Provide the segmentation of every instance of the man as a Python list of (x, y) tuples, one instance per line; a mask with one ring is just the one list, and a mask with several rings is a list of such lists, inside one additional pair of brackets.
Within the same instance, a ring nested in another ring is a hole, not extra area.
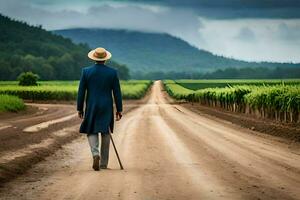
[[(90, 146), (93, 158), (93, 169), (96, 171), (107, 168), (109, 156), (110, 134), (113, 131), (114, 121), (112, 92), (114, 97), (116, 108), (116, 121), (120, 120), (122, 117), (122, 98), (118, 76), (116, 70), (105, 65), (105, 62), (111, 58), (111, 53), (103, 48), (97, 48), (88, 53), (88, 57), (97, 63), (89, 67), (83, 68), (78, 91), (77, 104), (77, 109), (79, 118), (83, 119), (79, 132), (87, 134), (88, 141)], [(98, 133), (101, 133), (101, 163), (99, 167), (100, 160), (99, 151), (99, 140)], [(85, 112), (83, 112), (84, 102), (86, 100)]]

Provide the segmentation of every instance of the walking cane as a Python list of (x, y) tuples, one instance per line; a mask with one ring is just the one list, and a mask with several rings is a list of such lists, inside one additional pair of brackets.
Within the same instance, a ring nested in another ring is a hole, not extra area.
[(109, 134), (110, 136), (111, 141), (112, 141), (115, 152), (120, 166), (120, 169), (123, 170), (124, 169), (121, 161), (117, 150), (113, 139), (111, 134)]

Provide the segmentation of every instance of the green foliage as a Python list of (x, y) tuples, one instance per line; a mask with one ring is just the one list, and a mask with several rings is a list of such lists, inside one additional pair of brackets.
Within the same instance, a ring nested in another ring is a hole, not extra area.
[(25, 106), (23, 100), (15, 96), (6, 95), (0, 94), (0, 112), (10, 111), (12, 112), (16, 112), (25, 109)]
[(39, 74), (41, 79), (45, 80), (56, 79), (79, 79), (81, 71), (81, 67), (89, 65), (88, 59), (86, 55), (89, 50), (89, 46), (81, 44), (75, 45), (70, 39), (66, 39), (61, 36), (56, 35), (43, 29), (40, 27), (30, 26), (25, 23), (13, 20), (7, 17), (0, 15), (0, 80), (15, 80), (20, 73), (27, 71), (31, 71), (34, 73)]
[(300, 84), (300, 79), (222, 79), (202, 80), (186, 80), (182, 79), (184, 80), (176, 80), (176, 83), (184, 87), (189, 89), (196, 90), (208, 88), (222, 87), (238, 85), (249, 85), (262, 86), (264, 85), (269, 86), (276, 85), (284, 83), (286, 85), (296, 85)]
[(107, 63), (107, 65), (117, 70), (119, 78), (123, 80), (128, 80), (130, 77), (129, 70), (127, 66), (125, 65), (123, 65), (111, 60), (110, 59)]
[[(19, 86), (14, 83), (16, 82), (10, 82), (6, 85), (2, 82), (0, 82), (1, 87), (0, 90), (0, 94), (5, 94), (14, 95), (27, 100), (64, 100), (68, 101), (77, 99), (78, 81), (40, 81), (38, 86)], [(151, 81), (121, 81), (121, 86), (122, 94), (124, 99), (138, 99), (144, 96), (148, 89), (151, 84)]]
[(124, 99), (139, 99), (143, 97), (146, 93), (147, 92), (149, 87), (152, 83), (151, 81), (140, 81), (142, 82), (134, 81), (128, 81), (126, 82), (121, 82), (121, 85), (122, 95)]
[(224, 80), (221, 82), (229, 85), (218, 89), (218, 87), (195, 90), (184, 88), (182, 83), (193, 83), (202, 84), (207, 83), (211, 84), (215, 83), (219, 84), (220, 82), (216, 81), (196, 80), (181, 80), (179, 81), (164, 81), (165, 87), (169, 94), (175, 98), (193, 102), (199, 102), (206, 105), (213, 106), (218, 106), (233, 111), (237, 111), (244, 112), (247, 105), (251, 108), (261, 110), (261, 112), (271, 115), (276, 112), (290, 112), (290, 118), (292, 122), (293, 117), (291, 117), (300, 111), (300, 87), (299, 80), (292, 80), (280, 83), (280, 81), (276, 80), (271, 81), (266, 80), (262, 81), (253, 80), (249, 82), (240, 80), (232, 81), (237, 84), (244, 83), (243, 85), (237, 85), (229, 86), (233, 83), (229, 80)]
[(0, 90), (0, 93), (14, 95), (19, 97), (23, 99), (30, 100), (75, 100), (77, 96), (77, 93), (76, 86), (70, 85), (66, 86), (60, 85), (61, 86), (56, 85), (50, 86), (52, 85), (31, 86), (13, 86), (9, 85), (11, 86), (2, 86)]
[(164, 79), (174, 79), (172, 80), (181, 79), (283, 79), (300, 78), (300, 65), (298, 64), (293, 64), (295, 65), (272, 68), (270, 67), (254, 67), (236, 68), (232, 68), (220, 69), (208, 72), (199, 72), (195, 70), (197, 69), (185, 71), (181, 71), (181, 69), (170, 71), (165, 72), (161, 70), (162, 71), (140, 72), (133, 72), (131, 76), (138, 79), (146, 79), (150, 80), (157, 79), (163, 80)]
[(164, 82), (165, 84), (165, 88), (169, 95), (176, 99), (180, 100), (181, 99), (185, 99), (188, 95), (193, 93), (193, 90), (188, 89), (183, 87), (178, 84), (177, 84), (173, 81), (169, 80)]
[(250, 105), (252, 107), (260, 109), (264, 108), (268, 108), (272, 110), (284, 111), (291, 112), (295, 112), (300, 110), (300, 87), (298, 86), (287, 86), (283, 85), (281, 86), (259, 87), (252, 87), (251, 89), (251, 93), (247, 94), (244, 98), (246, 103)]
[(36, 86), (37, 84), (37, 80), (38, 82), (39, 77), (38, 75), (31, 72), (24, 72), (20, 74), (17, 79), (19, 81), (19, 85), (24, 86)]
[[(13, 20), (0, 14), (0, 80), (15, 80), (20, 73), (28, 71), (38, 74), (42, 80), (76, 80), (80, 78), (81, 70), (82, 67), (91, 65), (93, 62), (88, 59), (87, 54), (91, 48), (85, 44), (75, 44), (70, 40), (45, 30), (40, 27), (30, 26), (25, 23)], [(128, 79), (129, 75), (128, 68), (113, 61), (113, 66), (118, 70), (121, 79)]]
[(259, 67), (254, 67), (252, 66), (244, 68), (240, 68), (243, 66), (241, 66), (237, 68), (233, 68), (219, 69), (209, 73), (203, 74), (202, 73), (202, 77), (198, 77), (195, 79), (251, 79), (268, 79), (273, 78), (271, 79), (293, 78), (300, 78), (300, 65), (298, 64), (280, 64), (274, 63), (268, 67), (267, 65), (263, 65), (263, 64)]
[(245, 95), (251, 92), (251, 87), (247, 86), (242, 86), (236, 85), (238, 86), (219, 88), (209, 88), (198, 90), (191, 96), (188, 97), (189, 100), (196, 102), (203, 100), (207, 102), (212, 101), (218, 102), (223, 105), (226, 104), (232, 104), (237, 103), (235, 104), (240, 104), (245, 102), (244, 95)]

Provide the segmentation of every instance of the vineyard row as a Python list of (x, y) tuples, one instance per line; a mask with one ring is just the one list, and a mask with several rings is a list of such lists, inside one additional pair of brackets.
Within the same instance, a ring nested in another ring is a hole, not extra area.
[(241, 85), (229, 86), (221, 88), (208, 88), (195, 91), (185, 88), (175, 83), (169, 82), (165, 82), (165, 88), (169, 95), (179, 100), (185, 100), (191, 102), (197, 102), (208, 106), (221, 108), (229, 111), (249, 114), (254, 115), (257, 117), (273, 119), (277, 121), (290, 122), (300, 122), (300, 89), (299, 85), (279, 85), (267, 86)]

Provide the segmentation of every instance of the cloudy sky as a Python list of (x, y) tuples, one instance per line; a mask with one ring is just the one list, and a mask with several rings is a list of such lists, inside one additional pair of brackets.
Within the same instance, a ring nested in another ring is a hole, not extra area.
[(185, 40), (196, 47), (210, 51), (215, 54), (251, 61), (300, 62), (300, 0), (113, 0), (109, 1), (105, 0), (0, 0), (0, 13), (18, 19), (22, 20), (34, 25), (40, 25), (49, 30), (78, 27), (116, 28), (156, 32), (165, 32), (181, 38)]

